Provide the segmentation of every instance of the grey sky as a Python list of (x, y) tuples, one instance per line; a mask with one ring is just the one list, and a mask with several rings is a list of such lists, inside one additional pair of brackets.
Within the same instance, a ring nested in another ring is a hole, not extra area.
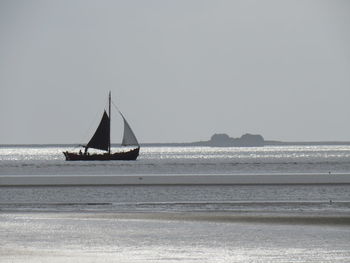
[[(262, 134), (266, 139), (289, 140), (350, 140), (350, 1), (323, 0), (311, 1), (203, 1), (164, 1), (88, 1), (84, 0), (36, 1), (0, 1), (0, 143), (71, 143), (82, 142), (92, 135), (106, 104), (108, 90), (112, 91), (113, 98), (128, 120), (140, 142), (176, 142), (202, 140), (208, 139), (215, 132), (226, 133), (236, 138), (246, 132)], [(120, 142), (122, 121), (119, 117), (113, 120), (113, 142)]]

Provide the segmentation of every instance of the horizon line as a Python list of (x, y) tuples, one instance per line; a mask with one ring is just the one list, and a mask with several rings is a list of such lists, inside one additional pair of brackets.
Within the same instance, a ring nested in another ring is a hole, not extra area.
[[(335, 140), (327, 141), (287, 141), (269, 140), (265, 140), (266, 146), (272, 146), (276, 145), (277, 146), (285, 144), (286, 145), (333, 145), (331, 144), (340, 145), (350, 145), (350, 141), (339, 141)], [(81, 146), (81, 143), (0, 143), (0, 147), (10, 147), (31, 146)], [(157, 145), (175, 145), (202, 146), (199, 144), (209, 142), (207, 141), (196, 141), (194, 142), (154, 142), (140, 143), (140, 145), (148, 146)], [(121, 146), (121, 143), (110, 143), (114, 146)], [(209, 145), (202, 145), (205, 146), (211, 146)], [(234, 146), (227, 146), (230, 147), (236, 147)]]

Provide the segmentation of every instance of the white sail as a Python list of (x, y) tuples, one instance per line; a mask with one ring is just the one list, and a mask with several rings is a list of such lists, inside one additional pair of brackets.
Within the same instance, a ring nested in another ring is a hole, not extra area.
[(130, 126), (123, 115), (121, 114), (122, 117), (124, 121), (124, 133), (122, 143), (123, 146), (139, 146), (139, 144), (135, 135), (132, 130)]

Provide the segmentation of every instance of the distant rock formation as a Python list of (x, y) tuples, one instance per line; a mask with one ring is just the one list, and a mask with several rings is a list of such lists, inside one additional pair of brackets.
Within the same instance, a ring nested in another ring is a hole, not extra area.
[(303, 142), (287, 142), (271, 140), (266, 140), (260, 135), (256, 135), (247, 133), (238, 138), (233, 138), (224, 133), (220, 133), (218, 134), (213, 134), (210, 140), (184, 143), (158, 143), (142, 144), (142, 146), (155, 146), (160, 147), (164, 146), (177, 147), (198, 146), (219, 147), (250, 147), (271, 146), (310, 145), (350, 145), (350, 141), (325, 141)]
[(265, 144), (265, 142), (263, 136), (259, 135), (255, 135), (247, 133), (247, 134), (242, 135), (240, 138), (236, 139), (235, 138), (235, 142), (236, 146), (264, 146)]
[(230, 137), (226, 134), (214, 134), (208, 142), (209, 143), (216, 146), (221, 146), (232, 145), (234, 140), (235, 139)]
[(230, 137), (226, 134), (222, 133), (223, 134), (214, 134), (209, 141), (205, 142), (202, 142), (209, 146), (216, 146), (223, 147), (227, 146), (238, 147), (254, 147), (263, 146), (265, 145), (265, 141), (263, 137), (264, 136), (250, 134), (248, 133), (243, 135), (239, 138), (234, 138)]

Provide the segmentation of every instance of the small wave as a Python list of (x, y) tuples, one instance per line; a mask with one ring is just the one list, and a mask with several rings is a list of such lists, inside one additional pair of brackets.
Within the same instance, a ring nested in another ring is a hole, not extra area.
[(85, 211), (83, 214), (82, 211), (68, 212), (63, 211), (63, 213), (54, 213), (48, 214), (49, 218), (71, 218), (69, 219), (83, 218), (87, 220), (94, 220), (98, 219), (109, 220), (155, 220), (178, 221), (187, 221), (200, 222), (200, 221), (216, 223), (233, 223), (256, 224), (270, 224), (303, 225), (327, 225), (350, 226), (350, 215), (342, 213), (322, 213), (280, 212), (270, 213), (272, 212), (209, 212), (205, 211), (183, 212), (168, 212), (164, 211), (152, 212), (139, 211), (135, 212), (107, 212)]
[(105, 208), (112, 205), (112, 203), (104, 202), (71, 202), (53, 203), (55, 202), (49, 203), (34, 203), (25, 202), (21, 203), (0, 203), (0, 211), (21, 211), (34, 212), (38, 211), (45, 212), (51, 212), (78, 211), (89, 210), (92, 206), (98, 209)]
[(203, 213), (159, 213), (157, 214), (132, 214), (126, 217), (140, 219), (173, 220), (202, 221), (229, 223), (251, 223), (255, 224), (259, 223), (270, 224), (292, 224), (325, 225), (350, 225), (350, 215), (318, 215), (312, 214), (308, 215), (284, 213), (277, 213), (273, 214), (269, 213)]
[(108, 202), (50, 202), (44, 203), (34, 202), (28, 203), (30, 202), (20, 202), (22, 203), (16, 202), (18, 203), (0, 203), (0, 206), (70, 206), (85, 205), (89, 206), (98, 205), (112, 205), (112, 203)]
[(34, 202), (0, 203), (0, 211), (53, 211), (57, 212), (72, 211), (88, 211), (92, 210), (96, 211), (113, 212), (184, 212), (188, 213), (197, 212), (266, 212), (272, 213), (281, 212), (299, 212), (303, 211), (308, 213), (313, 212), (337, 212), (348, 213), (350, 206), (350, 201), (343, 200), (329, 201), (319, 200), (321, 201), (274, 201), (257, 200), (253, 201), (196, 201), (152, 202), (64, 202)]

